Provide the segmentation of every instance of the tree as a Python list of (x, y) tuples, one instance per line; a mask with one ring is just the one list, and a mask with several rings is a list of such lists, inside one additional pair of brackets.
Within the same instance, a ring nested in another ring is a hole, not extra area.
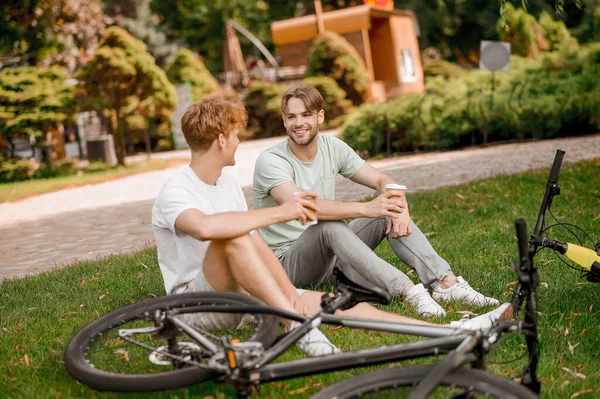
[(190, 83), (193, 99), (196, 102), (200, 101), (206, 97), (220, 94), (221, 90), (217, 80), (211, 74), (198, 57), (192, 51), (185, 49), (180, 49), (175, 60), (171, 65), (167, 71), (167, 76), (172, 83), (177, 84)]
[(65, 66), (72, 73), (92, 55), (98, 44), (98, 39), (104, 32), (107, 21), (97, 0), (9, 0), (3, 2), (0, 8), (0, 39), (0, 54), (11, 55), (19, 59), (22, 63), (35, 64), (39, 63), (44, 66), (59, 64)]
[(100, 113), (107, 113), (111, 123), (111, 129), (115, 139), (115, 148), (119, 164), (123, 165), (126, 152), (125, 140), (126, 132), (126, 118), (137, 112), (141, 112), (144, 116), (172, 111), (176, 102), (176, 96), (174, 87), (168, 80), (164, 71), (157, 66), (154, 59), (146, 50), (146, 45), (119, 27), (114, 26), (107, 29), (98, 49), (82, 73), (81, 78), (85, 83), (85, 91), (91, 100), (91, 107), (95, 109)]
[(105, 7), (105, 12), (109, 15), (114, 18), (117, 25), (126, 30), (135, 37), (146, 43), (148, 52), (155, 58), (157, 64), (163, 68), (167, 67), (172, 63), (176, 56), (178, 49), (178, 45), (168, 38), (167, 33), (164, 28), (160, 23), (159, 17), (150, 10), (150, 0), (121, 0), (108, 3)]
[(310, 50), (308, 58), (307, 68), (305, 72), (305, 77), (322, 76), (328, 76), (333, 78), (337, 83), (341, 89), (345, 91), (348, 98), (354, 105), (358, 105), (368, 99), (370, 79), (363, 61), (355, 48), (350, 45), (343, 37), (333, 32), (328, 31), (320, 34), (315, 40)]
[(32, 136), (38, 140), (50, 129), (55, 129), (75, 114), (76, 106), (73, 86), (66, 83), (67, 76), (64, 68), (56, 66), (49, 69), (44, 69), (36, 67), (26, 67), (5, 69), (0, 72), (0, 132), (5, 136), (9, 143), (12, 157), (14, 156), (13, 138), (17, 136), (26, 137)]

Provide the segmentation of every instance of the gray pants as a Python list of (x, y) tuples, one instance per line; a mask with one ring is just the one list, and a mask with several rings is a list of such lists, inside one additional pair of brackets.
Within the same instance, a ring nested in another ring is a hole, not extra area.
[(300, 236), (279, 259), (292, 283), (299, 287), (330, 281), (335, 263), (348, 265), (359, 271), (364, 278), (381, 287), (385, 287), (392, 295), (399, 296), (406, 285), (411, 282), (408, 276), (376, 255), (373, 251), (383, 239), (387, 238), (396, 256), (403, 262), (416, 271), (421, 282), (433, 288), (437, 287), (441, 279), (452, 273), (449, 264), (437, 254), (425, 236), (413, 222), (411, 235), (395, 239), (389, 234), (386, 238), (387, 218), (357, 218), (349, 224), (344, 221), (321, 221), (305, 230)]

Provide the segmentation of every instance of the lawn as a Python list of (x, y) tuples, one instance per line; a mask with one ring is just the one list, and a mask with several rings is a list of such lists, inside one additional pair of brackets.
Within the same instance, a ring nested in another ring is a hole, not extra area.
[[(207, 383), (180, 390), (148, 394), (119, 394), (98, 392), (79, 384), (68, 375), (63, 366), (62, 356), (65, 345), (76, 330), (109, 311), (133, 302), (164, 294), (154, 248), (134, 255), (111, 257), (101, 261), (87, 262), (22, 280), (6, 281), (0, 285), (0, 389), (1, 398), (112, 398), (123, 397), (154, 398), (227, 398), (233, 395), (233, 389)], [(518, 217), (527, 218), (530, 232), (535, 222), (549, 169), (525, 174), (486, 180), (409, 196), (412, 215), (439, 253), (449, 261), (455, 272), (465, 277), (477, 289), (489, 295), (508, 300), (516, 278), (508, 263), (518, 255), (513, 222)], [(536, 258), (540, 269), (539, 310), (541, 353), (539, 368), (544, 398), (592, 398), (600, 396), (600, 286), (589, 283), (550, 252), (543, 251)], [(600, 160), (566, 166), (561, 176), (562, 194), (554, 200), (553, 212), (561, 221), (573, 223), (584, 229), (595, 239), (600, 238)], [(363, 371), (362, 369), (266, 384), (254, 398), (307, 398), (321, 387)], [(324, 328), (324, 332), (343, 350), (392, 344), (415, 339), (401, 336), (359, 330)], [(490, 370), (498, 375), (515, 376), (524, 362), (524, 341), (515, 336), (499, 345), (491, 360)], [(449, 315), (442, 322), (462, 317), (461, 311), (481, 311), (470, 307), (448, 305)], [(404, 268), (395, 260), (388, 244), (384, 242), (377, 250), (378, 254), (399, 267)], [(563, 229), (556, 227), (549, 232), (557, 239), (576, 241)], [(389, 309), (413, 316), (414, 312), (396, 301)], [(283, 356), (287, 359), (299, 356), (299, 351), (295, 348)], [(430, 359), (398, 364), (427, 363)], [(594, 242), (588, 239), (583, 244), (591, 248)]]
[(189, 160), (179, 159), (173, 159), (169, 160), (150, 160), (132, 163), (125, 166), (116, 166), (108, 168), (103, 167), (98, 170), (94, 170), (94, 168), (83, 168), (75, 174), (44, 179), (39, 179), (17, 182), (0, 184), (0, 203), (5, 202), (12, 202), (24, 199), (33, 196), (61, 190), (74, 187), (100, 183), (125, 177), (141, 173), (173, 167), (189, 162)]

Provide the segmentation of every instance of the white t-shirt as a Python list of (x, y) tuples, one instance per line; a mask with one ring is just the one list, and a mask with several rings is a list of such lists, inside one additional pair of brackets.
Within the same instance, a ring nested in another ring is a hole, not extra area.
[(208, 185), (198, 178), (191, 168), (187, 166), (180, 172), (167, 180), (161, 190), (154, 204), (152, 211), (152, 228), (156, 240), (160, 270), (163, 276), (165, 289), (169, 295), (174, 288), (186, 284), (193, 280), (202, 269), (203, 260), (210, 242), (198, 240), (176, 229), (175, 222), (178, 216), (187, 209), (197, 209), (207, 215), (225, 212), (240, 211), (248, 211), (244, 195), (240, 186), (232, 177), (223, 174), (219, 177), (215, 186)]

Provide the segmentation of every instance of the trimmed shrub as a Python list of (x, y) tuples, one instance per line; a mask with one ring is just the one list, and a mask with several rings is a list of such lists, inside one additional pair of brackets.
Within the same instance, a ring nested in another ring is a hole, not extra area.
[(0, 155), (0, 183), (7, 183), (26, 180), (31, 179), (35, 172), (35, 165), (32, 160), (24, 159), (15, 160), (9, 161), (5, 161), (2, 155)]
[(425, 78), (430, 77), (441, 76), (447, 79), (454, 78), (464, 75), (467, 71), (459, 65), (443, 60), (430, 60), (423, 58), (423, 69)]
[(387, 104), (364, 104), (349, 116), (341, 131), (340, 137), (361, 155), (373, 156), (379, 153), (384, 153), (414, 151), (423, 145), (422, 133), (416, 117), (417, 109), (420, 95), (407, 95), (398, 98)]
[[(486, 71), (474, 70), (466, 72), (462, 77), (446, 79), (440, 76), (428, 79), (426, 85), (427, 95), (413, 95), (400, 97), (387, 105), (363, 105), (349, 118), (342, 129), (342, 138), (358, 151), (372, 156), (386, 152), (397, 152), (436, 148), (445, 149), (489, 142), (529, 138), (540, 139), (576, 135), (597, 132), (600, 127), (600, 43), (580, 47), (578, 52), (560, 51), (547, 54), (537, 60), (512, 56), (510, 72), (495, 74), (495, 88), (492, 102), (490, 96), (490, 74)], [(527, 81), (521, 103), (516, 96), (522, 80)], [(387, 135), (391, 140), (391, 151), (386, 144)], [(485, 95), (480, 103), (481, 88), (485, 90)]]
[(355, 49), (341, 36), (332, 32), (324, 32), (316, 38), (311, 49), (310, 49), (305, 77), (322, 76), (330, 76), (337, 82), (340, 88), (346, 92), (347, 97), (354, 105), (358, 105), (368, 100), (370, 80), (363, 61)]
[(167, 76), (170, 81), (176, 85), (189, 82), (194, 102), (198, 102), (207, 97), (221, 94), (221, 90), (217, 80), (212, 75), (198, 57), (191, 51), (183, 48), (178, 51), (177, 56), (172, 64), (167, 70)]
[(325, 122), (322, 128), (326, 129), (330, 129), (338, 127), (342, 124), (350, 111), (352, 107), (352, 103), (346, 98), (346, 94), (338, 85), (335, 80), (329, 77), (321, 76), (323, 77), (314, 77), (304, 78), (302, 83), (313, 86), (320, 92), (324, 99)]
[(248, 125), (246, 131), (240, 136), (244, 139), (261, 138), (277, 136), (285, 134), (280, 108), (281, 104), (281, 98), (286, 88), (277, 84), (265, 82), (252, 82), (243, 101), (248, 113)]

